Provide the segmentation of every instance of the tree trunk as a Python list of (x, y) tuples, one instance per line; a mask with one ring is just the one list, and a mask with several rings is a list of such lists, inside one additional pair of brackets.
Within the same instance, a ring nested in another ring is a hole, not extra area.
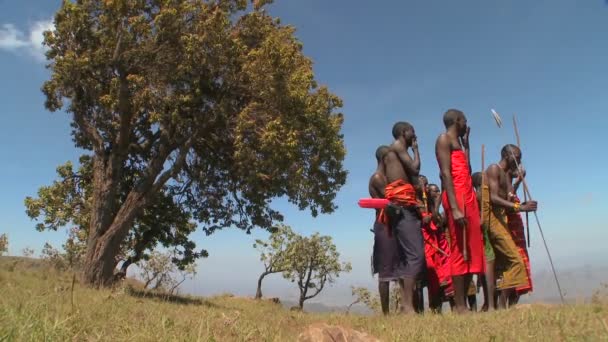
[(300, 296), (299, 303), (299, 309), (302, 310), (303, 310), (304, 303), (305, 299), (305, 295), (301, 294)]
[(88, 243), (82, 277), (83, 282), (94, 287), (106, 287), (111, 285), (114, 279), (113, 272), (116, 265), (115, 258), (136, 217), (145, 206), (152, 193), (159, 190), (173, 174), (180, 170), (184, 163), (190, 144), (183, 148), (173, 166), (162, 174), (158, 181), (154, 181), (163, 169), (163, 164), (174, 149), (161, 145), (159, 154), (151, 161), (146, 174), (129, 193), (123, 203), (119, 206), (117, 200), (117, 189), (119, 189), (122, 175), (121, 163), (124, 158), (117, 156), (111, 157), (101, 151), (97, 151), (93, 161), (93, 191)]
[(116, 266), (116, 257), (120, 250), (120, 245), (124, 240), (134, 220), (136, 211), (143, 207), (143, 201), (138, 201), (138, 203), (130, 203), (127, 200), (123, 205), (120, 211), (114, 218), (114, 222), (106, 229), (100, 229), (103, 225), (93, 220), (93, 217), (103, 216), (104, 214), (92, 215), (91, 226), (91, 230), (95, 229), (94, 233), (89, 235), (87, 251), (83, 268), (82, 278), (83, 282), (97, 288), (111, 286), (114, 280), (114, 270)]
[(261, 288), (263, 279), (266, 275), (270, 274), (270, 272), (263, 272), (260, 276), (258, 280), (256, 293), (255, 298), (256, 299), (261, 299), (262, 297), (262, 292)]

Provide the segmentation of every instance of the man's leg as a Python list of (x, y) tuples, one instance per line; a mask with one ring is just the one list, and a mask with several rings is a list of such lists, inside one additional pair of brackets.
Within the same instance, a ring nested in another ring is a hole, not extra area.
[(414, 293), (416, 282), (415, 278), (405, 277), (407, 278), (403, 278), (402, 299), (401, 312), (406, 314), (415, 313), (414, 302)]
[(484, 302), (482, 311), (494, 311), (496, 308), (496, 303), (495, 299), (496, 295), (496, 285), (495, 281), (494, 268), (495, 264), (494, 260), (488, 260), (486, 264), (487, 269), (485, 274), (482, 279), (482, 283), (484, 291)]
[(380, 281), (379, 284), (379, 290), (381, 305), (382, 311), (384, 315), (388, 315), (389, 313), (389, 303), (390, 285), (389, 287), (390, 282), (386, 281)]
[(509, 299), (514, 293), (516, 288), (527, 284), (527, 276), (525, 266), (522, 259), (509, 231), (508, 231), (504, 222), (497, 222), (497, 224), (492, 225), (489, 230), (492, 246), (495, 252), (495, 260), (496, 266), (501, 270), (500, 279), (500, 283), (496, 288), (501, 291), (500, 296), (499, 307), (503, 309), (508, 307)]
[(401, 218), (395, 228), (396, 237), (404, 262), (403, 276), (402, 277), (404, 286), (402, 292), (403, 296), (402, 300), (403, 304), (402, 313), (414, 313), (415, 309), (413, 299), (416, 285), (416, 281), (423, 270), (425, 266), (424, 244), (421, 229), (421, 220), (410, 210), (406, 209), (402, 209), (402, 213)]
[(452, 276), (453, 283), (454, 289), (454, 295), (455, 309), (457, 313), (462, 314), (467, 312), (467, 305), (466, 300), (468, 289), (470, 283), (472, 278), (472, 274), (467, 274), (465, 275)]

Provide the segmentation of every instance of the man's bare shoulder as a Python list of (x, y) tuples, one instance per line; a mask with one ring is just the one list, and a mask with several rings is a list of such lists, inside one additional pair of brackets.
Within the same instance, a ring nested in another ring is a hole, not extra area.
[(436, 140), (436, 145), (439, 147), (443, 147), (450, 146), (451, 148), (451, 140), (450, 136), (446, 133), (443, 133), (439, 135)]
[(496, 164), (491, 164), (486, 170), (486, 176), (491, 177), (498, 177), (502, 171), (502, 169)]
[(386, 178), (386, 176), (378, 172), (375, 172), (370, 178), (370, 183), (385, 182)]
[(400, 152), (406, 150), (405, 146), (401, 141), (397, 140), (395, 140), (390, 146), (390, 150), (394, 152)]

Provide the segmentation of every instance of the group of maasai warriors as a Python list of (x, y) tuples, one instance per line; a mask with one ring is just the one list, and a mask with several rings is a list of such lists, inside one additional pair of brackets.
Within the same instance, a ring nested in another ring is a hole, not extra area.
[[(475, 297), (479, 287), (483, 288), (484, 302), (481, 311), (506, 308), (517, 303), (519, 296), (532, 291), (532, 284), (523, 223), (520, 213), (537, 210), (536, 201), (521, 202), (515, 193), (526, 174), (520, 166), (522, 154), (517, 146), (508, 144), (502, 148), (500, 161), (489, 166), (485, 171), (473, 173), (470, 165), (469, 128), (463, 111), (451, 109), (444, 114), (443, 120), (446, 131), (437, 137), (435, 149), (440, 171), (441, 186), (430, 184), (425, 176), (420, 175), (420, 156), (414, 127), (406, 122), (397, 122), (391, 131), (395, 141), (389, 146), (381, 146), (376, 150), (377, 169), (370, 179), (369, 191), (372, 198), (388, 200), (389, 204), (376, 211), (372, 265), (373, 273), (378, 274), (380, 299), (383, 313), (389, 313), (389, 284), (396, 281), (401, 289), (401, 313), (423, 312), (422, 287), (427, 286), (430, 311), (440, 312), (444, 302), (448, 301), (455, 312), (464, 313), (476, 309)], [(477, 284), (473, 283), (472, 275), (477, 275)]]

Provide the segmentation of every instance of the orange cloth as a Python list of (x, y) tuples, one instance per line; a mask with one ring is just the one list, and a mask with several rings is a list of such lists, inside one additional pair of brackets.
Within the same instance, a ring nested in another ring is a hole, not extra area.
[[(533, 288), (531, 275), (531, 271), (524, 230), (524, 226), (522, 218), (520, 213), (510, 212), (507, 217), (508, 226), (514, 241), (523, 260), (525, 265), (528, 282), (528, 284), (516, 288), (517, 293), (521, 295), (527, 293), (532, 292)], [(519, 199), (515, 196), (514, 202), (519, 202)]]
[[(401, 179), (399, 179), (385, 186), (385, 198), (394, 204), (404, 207), (409, 207), (413, 206), (417, 208), (418, 204), (416, 197), (416, 193), (414, 187), (410, 184)], [(389, 227), (388, 218), (383, 208), (380, 213), (380, 222), (384, 224)], [(389, 235), (392, 235), (390, 229), (389, 230)]]
[[(485, 272), (485, 261), (483, 236), (481, 230), (480, 215), (476, 195), (473, 189), (470, 169), (464, 152), (460, 150), (456, 150), (451, 152), (451, 171), (457, 203), (467, 221), (467, 246), (463, 246), (463, 239), (462, 228), (454, 221), (451, 208), (447, 196), (447, 192), (443, 193), (442, 203), (446, 214), (448, 226), (450, 234), (450, 255), (451, 275), (455, 276)], [(463, 248), (467, 248), (469, 259), (468, 263), (464, 261), (463, 252)]]

